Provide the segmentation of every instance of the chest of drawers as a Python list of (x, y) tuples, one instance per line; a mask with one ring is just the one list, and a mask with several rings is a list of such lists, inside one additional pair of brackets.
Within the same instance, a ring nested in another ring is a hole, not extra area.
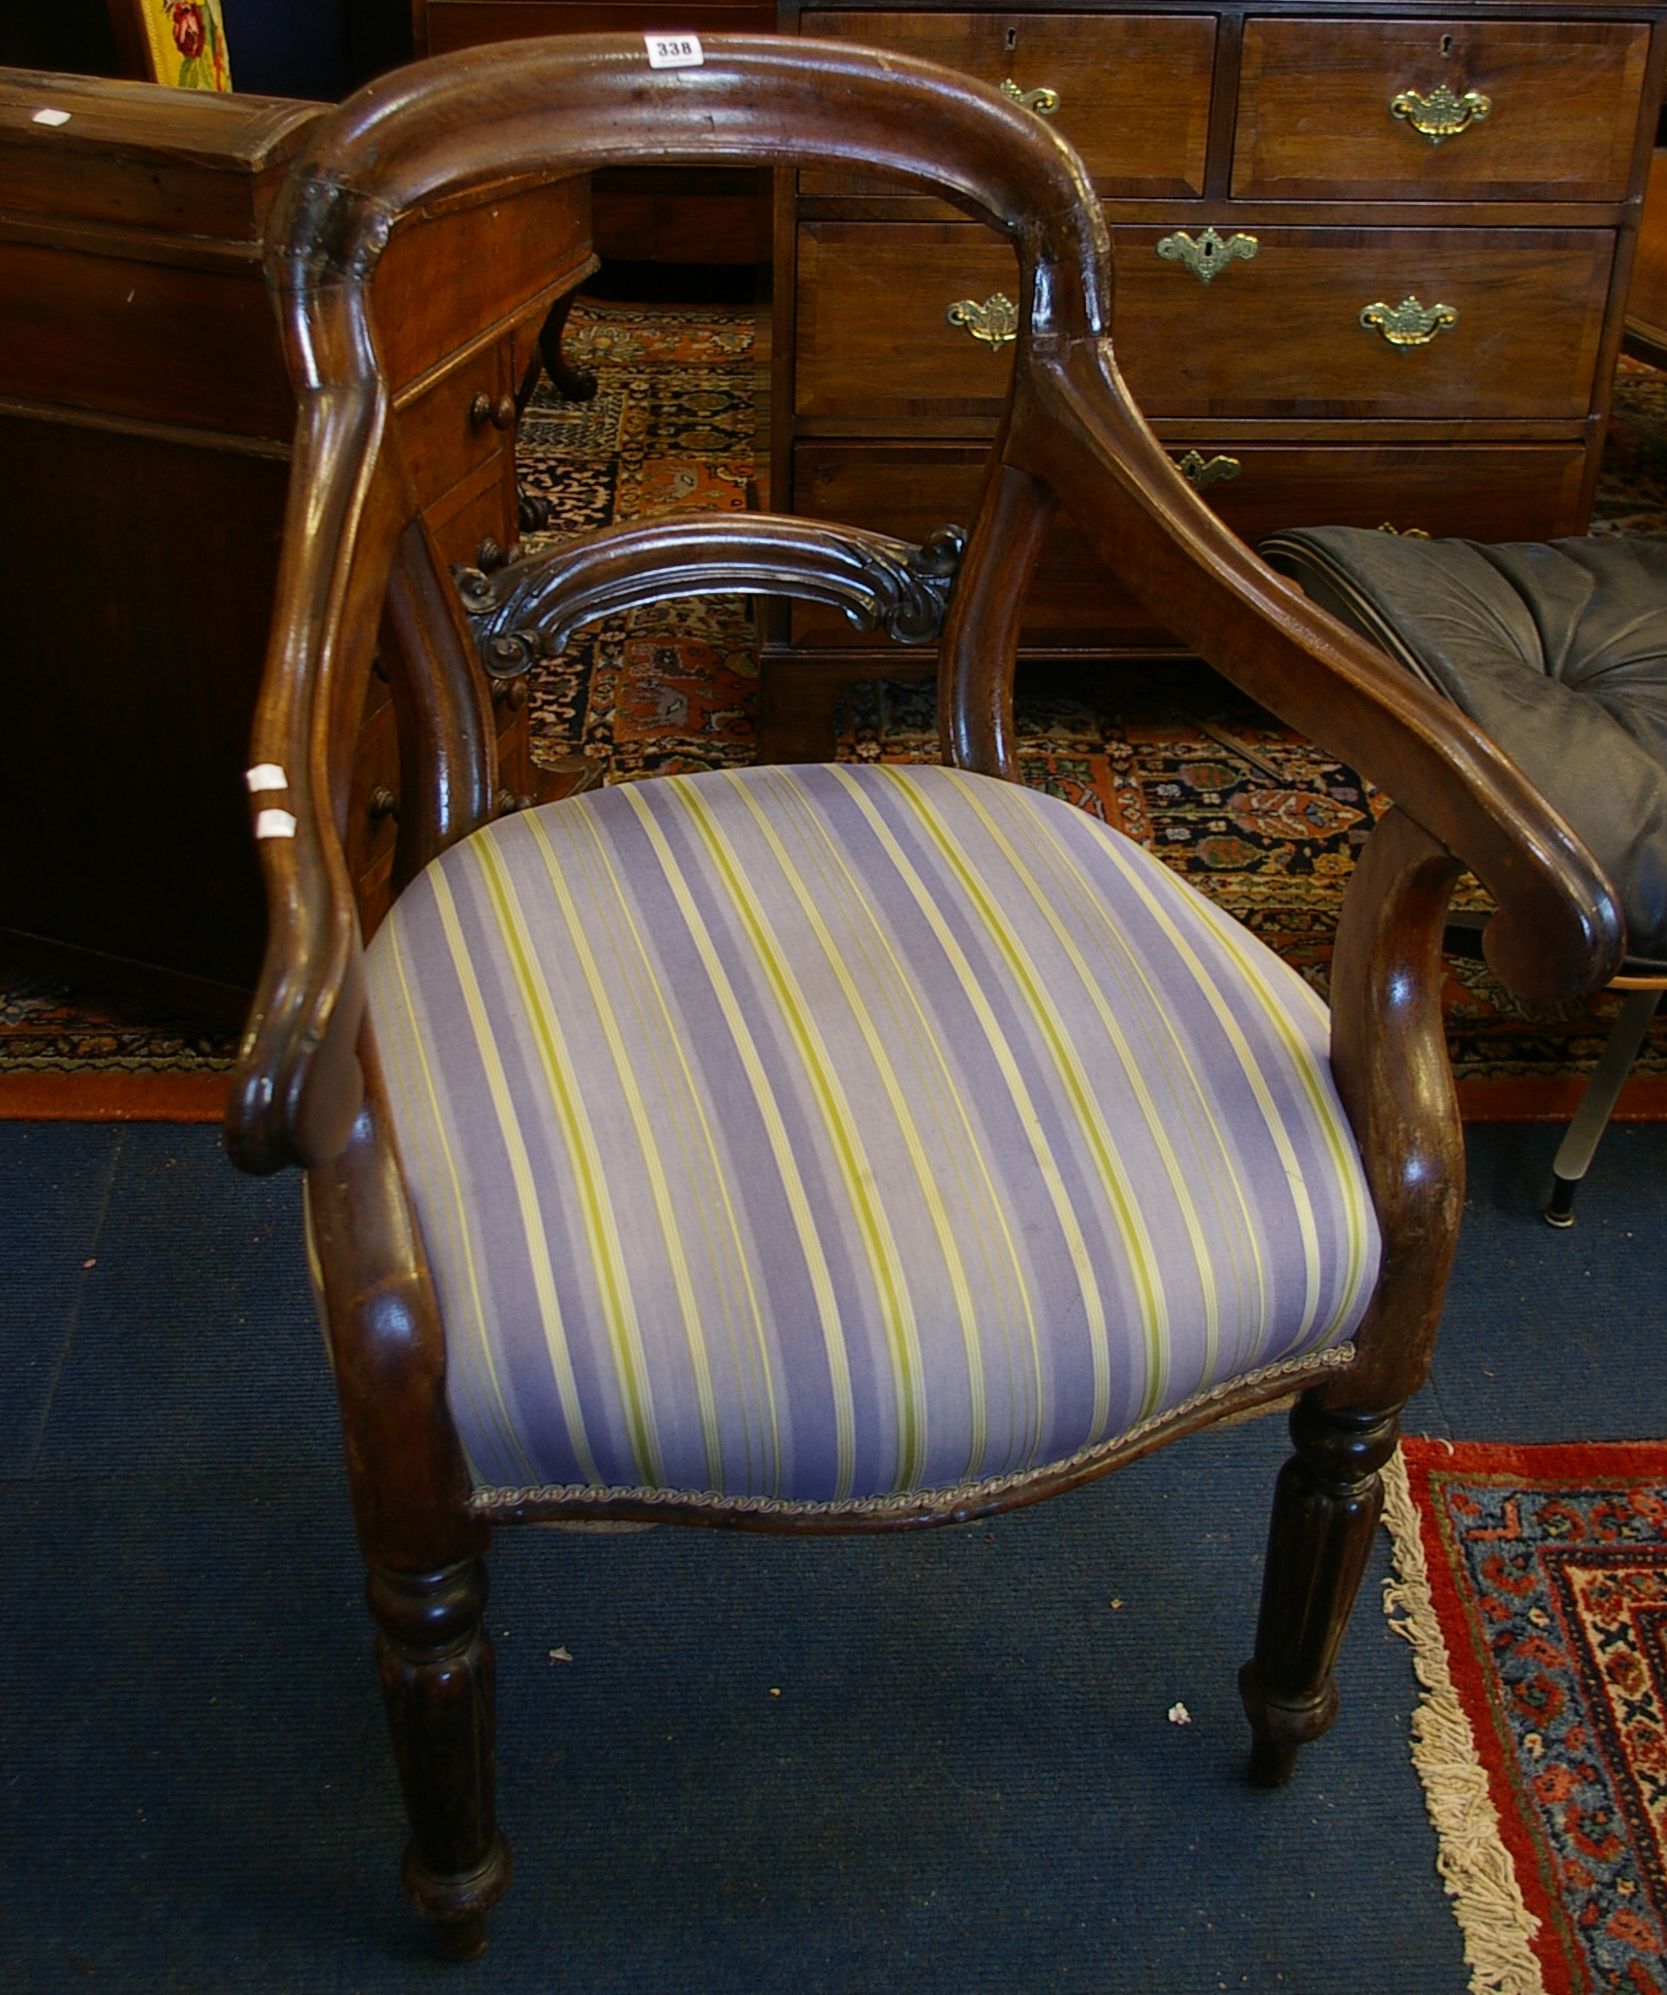
[[(1114, 244), (1118, 363), (1180, 469), (1247, 540), (1280, 525), (1334, 522), (1495, 540), (1582, 532), (1589, 513), (1661, 85), (1664, 9), (1646, 6), (1109, 5), (1077, 10), (821, 7), (783, 0), (783, 31), (874, 43), (964, 68), (1052, 119), (1085, 156)], [(969, 513), (981, 453), (1005, 391), (1004, 316), (1015, 293), (1013, 256), (1000, 236), (895, 183), (804, 171), (779, 186), (772, 445), (773, 504), (914, 537)], [(761, 745), (772, 758), (827, 753), (830, 688), (876, 669), (909, 670), (908, 653), (874, 653), (830, 611), (798, 606), (776, 615), (765, 650)], [(1161, 655), (1170, 640), (1060, 522), (1043, 556), (1024, 629), (1026, 655)]]
[[(10, 959), (212, 1011), (241, 1012), (257, 967), (266, 917), (241, 779), (273, 597), (295, 410), (262, 271), (261, 234), (286, 172), (324, 106), (0, 70), (0, 568), (8, 729), (0, 749), (0, 947)], [(516, 539), (513, 392), (549, 305), (592, 270), (583, 182), (421, 215), (393, 236), (379, 270), (377, 301), (404, 439), (427, 521), (446, 561), (473, 564)], [(366, 703), (346, 838), (367, 927), (387, 905), (397, 828), (400, 755), (388, 686), (375, 680)], [(500, 708), (500, 782), (515, 795), (533, 788), (525, 715)]]

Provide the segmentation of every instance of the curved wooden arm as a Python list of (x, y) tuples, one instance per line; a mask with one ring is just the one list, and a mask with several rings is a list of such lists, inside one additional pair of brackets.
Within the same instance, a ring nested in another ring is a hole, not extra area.
[(937, 639), (965, 537), (957, 527), (941, 529), (919, 545), (874, 532), (765, 513), (676, 516), (579, 535), (551, 552), (510, 563), (488, 575), (470, 568), (459, 572), (458, 583), (487, 674), (508, 678), (528, 669), (538, 652), (556, 657), (577, 628), (597, 618), (684, 596), (705, 593), (759, 593), (813, 600), (841, 610), (860, 631), (882, 630), (901, 644), (924, 644)]
[[(344, 851), (346, 769), (332, 770), (331, 744), (339, 729), (354, 735), (363, 694), (405, 495), (396, 453), (380, 453), (390, 400), (375, 374), (333, 395), (304, 395), (294, 444), (272, 634), (252, 738), (251, 764), (283, 773), (286, 788), (252, 792), (251, 805), (268, 906), (268, 946), (232, 1083), (226, 1123), (228, 1148), (239, 1166), (255, 1173), (321, 1162), (341, 1150), (363, 1098), (355, 1048), (364, 1009), (357, 914)], [(260, 836), (261, 813), (277, 806), (294, 819), (292, 836)]]
[(1050, 482), (1104, 561), (1182, 641), (1276, 715), (1357, 770), (1476, 873), (1499, 907), (1483, 938), (1487, 960), (1508, 987), (1527, 997), (1551, 1002), (1588, 991), (1609, 979), (1622, 955), (1625, 928), (1610, 885), (1584, 844), (1481, 729), (1409, 675), (1386, 669), (1377, 651), (1272, 571), (1205, 506), (1175, 471), (1121, 382), (1107, 343), (1085, 337), (1040, 349), (1017, 391), (1006, 456)]

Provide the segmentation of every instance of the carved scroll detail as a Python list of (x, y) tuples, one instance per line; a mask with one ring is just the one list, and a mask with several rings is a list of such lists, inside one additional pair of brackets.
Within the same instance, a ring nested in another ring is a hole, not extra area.
[(694, 515), (610, 528), (576, 537), (551, 553), (511, 562), (489, 575), (476, 568), (455, 567), (454, 576), (488, 678), (509, 679), (526, 672), (539, 656), (557, 657), (577, 628), (602, 617), (685, 595), (756, 593), (804, 598), (837, 607), (858, 631), (882, 631), (898, 643), (920, 646), (938, 638), (964, 544), (964, 531), (951, 525), (938, 529), (919, 545), (867, 531), (773, 514)]

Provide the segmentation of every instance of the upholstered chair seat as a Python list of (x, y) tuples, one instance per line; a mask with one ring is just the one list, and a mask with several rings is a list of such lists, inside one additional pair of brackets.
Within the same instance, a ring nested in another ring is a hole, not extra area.
[(1325, 1008), (1289, 968), (1143, 849), (1066, 804), (995, 779), (938, 767), (758, 769), (629, 785), (499, 820), (444, 853), (404, 895), (368, 950), (370, 1000), (400, 1152), (451, 1338), (448, 1394), (480, 1494), (682, 1492), (751, 1506), (864, 1504), (1013, 1477), (1099, 1450), (1247, 1376), (1346, 1339), (1372, 1294), (1379, 1245), (1365, 1178), (1330, 1076)]

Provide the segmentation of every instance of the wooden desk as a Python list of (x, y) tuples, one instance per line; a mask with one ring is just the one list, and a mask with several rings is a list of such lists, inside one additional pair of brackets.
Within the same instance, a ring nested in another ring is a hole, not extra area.
[[(742, 266), (768, 264), (771, 256), (770, 174), (764, 168), (659, 168), (644, 166), (601, 171), (595, 177), (594, 231), (597, 250), (609, 262)], [(522, 37), (676, 29), (700, 34), (772, 32), (776, 25), (776, 0), (678, 0), (669, 10), (657, 0), (412, 0), (413, 53), (421, 56)]]
[[(264, 916), (241, 784), (271, 607), (294, 409), (261, 270), (260, 235), (286, 170), (324, 106), (0, 69), (0, 601), (4, 601), (6, 724), (0, 747), (0, 950), (15, 961), (234, 1013), (258, 963)], [(414, 478), (445, 558), (469, 562), (516, 539), (513, 394), (548, 308), (594, 268), (582, 181), (429, 213), (395, 234), (378, 273), (378, 308)], [(385, 687), (375, 684), (367, 708), (348, 844), (368, 922), (385, 906), (397, 807), (397, 744)], [(524, 710), (500, 707), (500, 777), (518, 795), (533, 788)], [(67, 124), (35, 124), (41, 107), (69, 111)]]

